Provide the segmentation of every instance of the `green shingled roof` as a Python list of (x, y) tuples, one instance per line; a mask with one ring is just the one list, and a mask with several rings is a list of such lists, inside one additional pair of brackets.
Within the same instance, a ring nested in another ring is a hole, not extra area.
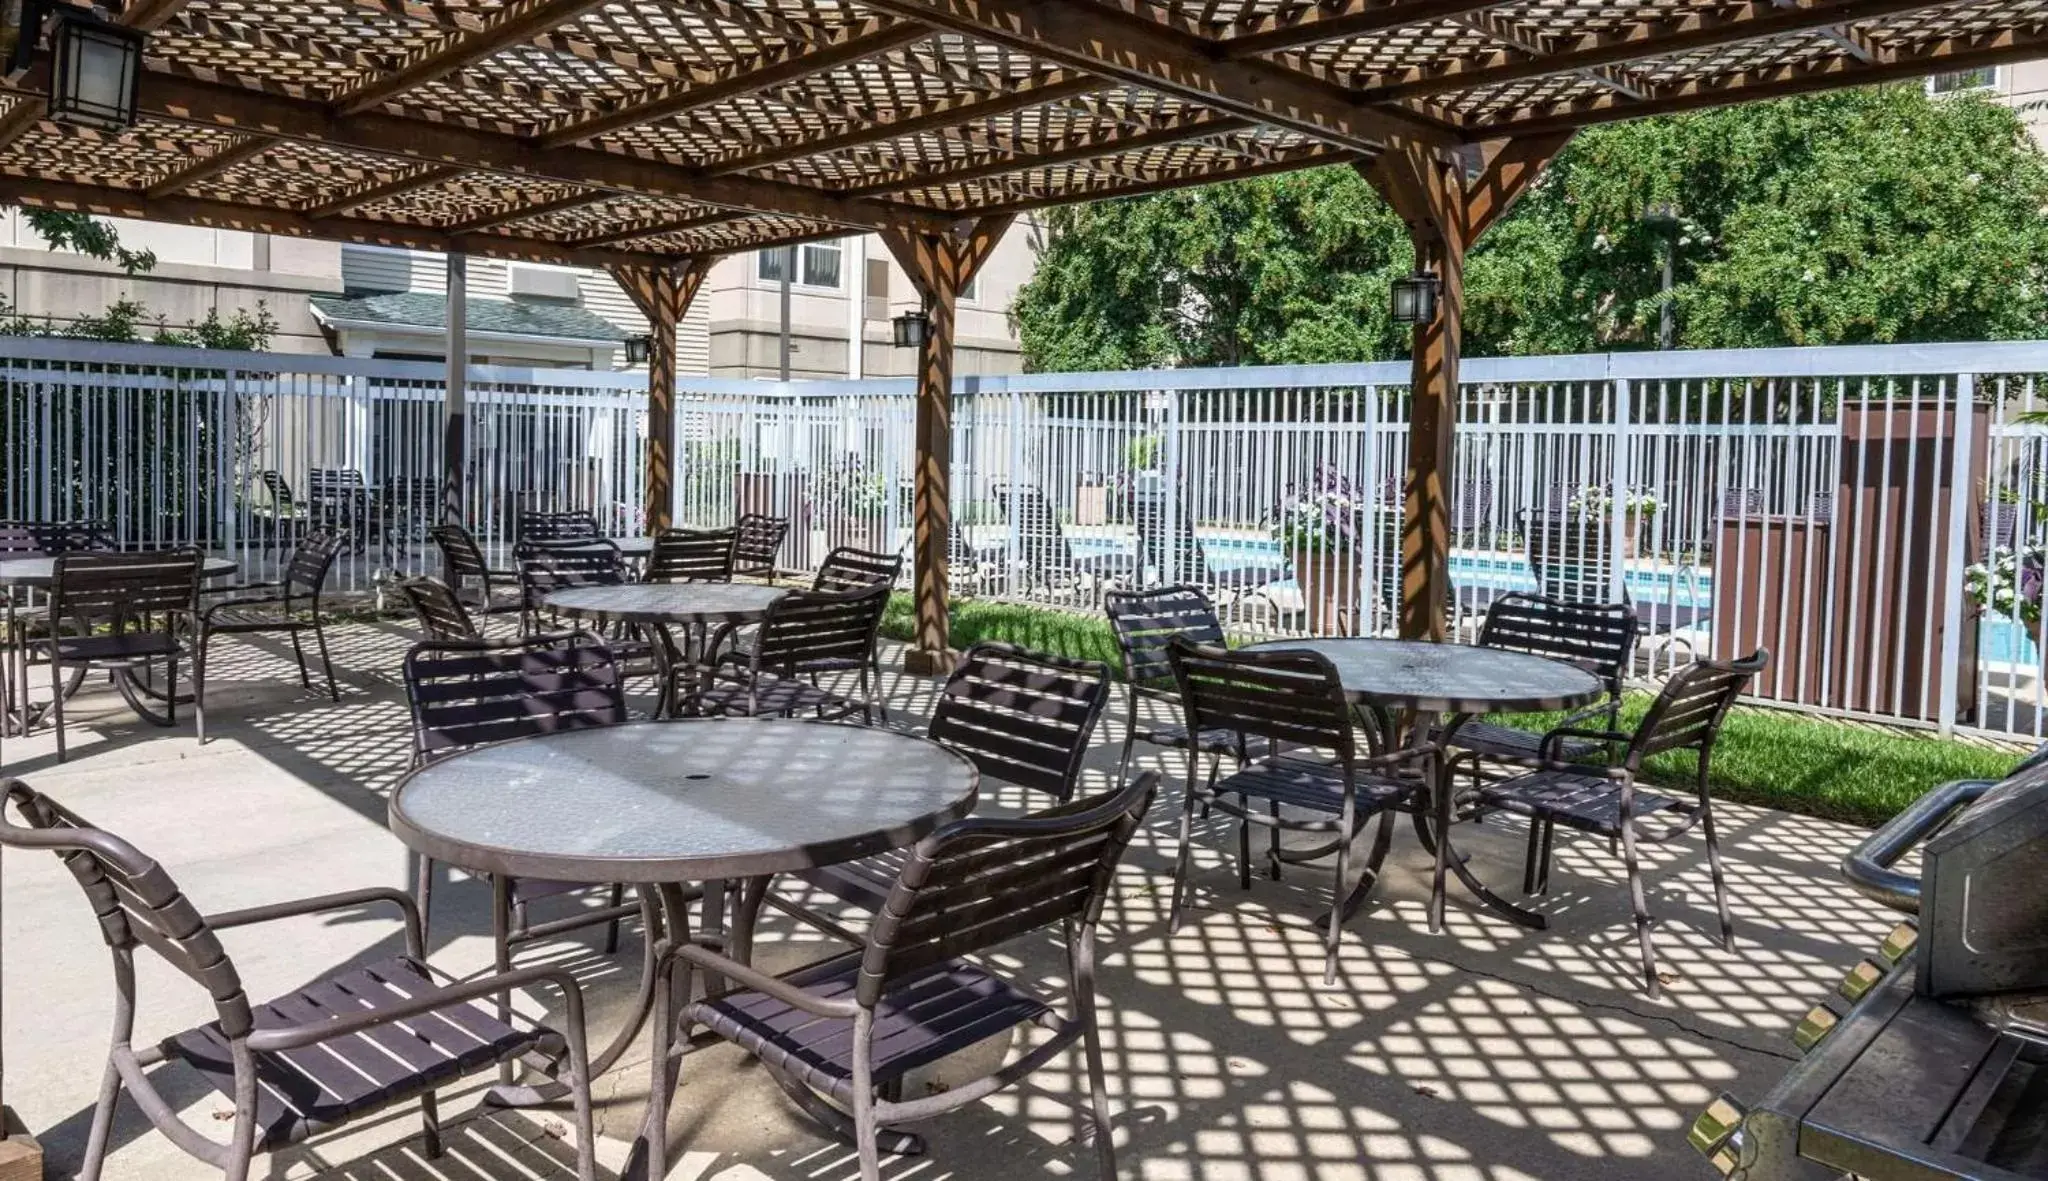
[[(613, 323), (579, 306), (470, 298), (466, 307), (467, 330), (521, 336), (547, 337), (610, 342), (624, 341), (627, 334)], [(354, 296), (311, 295), (309, 300), (324, 320), (352, 325), (377, 324), (433, 329), (446, 328), (446, 299), (440, 293), (404, 292)]]

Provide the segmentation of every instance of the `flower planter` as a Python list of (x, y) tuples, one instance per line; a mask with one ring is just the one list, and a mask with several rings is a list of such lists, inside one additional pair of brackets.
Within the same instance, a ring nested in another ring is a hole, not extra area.
[(1357, 555), (1347, 547), (1295, 547), (1289, 549), (1289, 561), (1307, 613), (1307, 628), (1315, 635), (1346, 636), (1356, 635), (1360, 587)]

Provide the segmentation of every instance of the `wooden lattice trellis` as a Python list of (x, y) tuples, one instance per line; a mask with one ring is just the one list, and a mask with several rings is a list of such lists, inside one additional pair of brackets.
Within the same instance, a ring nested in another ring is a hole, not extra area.
[(0, 104), (0, 199), (163, 220), (597, 265), (650, 265), (867, 228), (943, 233), (968, 218), (1332, 162), (1368, 161), (1397, 143), (1441, 150), (1650, 114), (2048, 56), (2048, 0), (1751, 0), (1150, 0), (267, 0), (129, 0), (119, 19), (150, 31), (139, 126), (120, 136), (60, 127), (43, 120), (47, 65), (35, 67)]

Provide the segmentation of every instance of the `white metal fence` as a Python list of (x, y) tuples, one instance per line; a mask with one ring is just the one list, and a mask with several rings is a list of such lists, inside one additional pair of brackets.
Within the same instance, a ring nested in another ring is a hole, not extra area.
[[(2048, 429), (2019, 419), (2042, 405), (2048, 342), (1468, 360), (1462, 372), (1452, 496), (1454, 610), (1467, 635), (1494, 596), (1576, 580), (1637, 604), (1651, 672), (1693, 655), (1773, 650), (1759, 696), (1821, 711), (2042, 735), (2041, 499), (2048, 490)], [(1407, 440), (1407, 365), (1373, 365), (966, 378), (957, 385), (953, 424), (954, 580), (960, 591), (1093, 610), (1105, 585), (1189, 581), (1211, 588), (1240, 629), (1275, 632), (1381, 631), (1391, 626)], [(196, 543), (237, 557), (253, 577), (273, 572), (300, 521), (350, 528), (358, 543), (339, 573), (344, 587), (364, 588), (379, 570), (435, 570), (424, 536), (440, 474), (441, 368), (422, 364), (0, 338), (0, 519), (95, 519), (130, 544)], [(783, 565), (810, 569), (835, 545), (905, 552), (910, 536), (914, 406), (908, 382), (782, 383), (684, 378), (679, 389), (675, 518), (682, 524), (719, 525), (748, 510), (791, 518)], [(638, 530), (646, 403), (639, 375), (473, 368), (469, 374), (467, 521), (501, 553), (520, 508), (587, 509), (618, 534)], [(1337, 563), (1288, 552), (1272, 528), (1282, 506), (1318, 489), (1349, 496), (1352, 540)], [(1985, 610), (1966, 591), (1966, 568), (1984, 561), (1997, 571)]]

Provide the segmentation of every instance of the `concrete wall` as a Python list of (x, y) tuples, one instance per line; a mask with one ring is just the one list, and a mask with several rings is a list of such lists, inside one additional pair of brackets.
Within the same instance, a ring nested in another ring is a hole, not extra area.
[(65, 251), (52, 251), (15, 210), (0, 218), (0, 295), (15, 312), (60, 326), (99, 314), (116, 301), (130, 298), (144, 305), (148, 322), (177, 328), (203, 319), (211, 308), (225, 316), (263, 304), (280, 325), (271, 347), (282, 352), (328, 352), (304, 297), (313, 292), (338, 292), (342, 287), (339, 244), (250, 233), (111, 219), (127, 249), (154, 250), (159, 261), (152, 271), (130, 276), (113, 265)]

